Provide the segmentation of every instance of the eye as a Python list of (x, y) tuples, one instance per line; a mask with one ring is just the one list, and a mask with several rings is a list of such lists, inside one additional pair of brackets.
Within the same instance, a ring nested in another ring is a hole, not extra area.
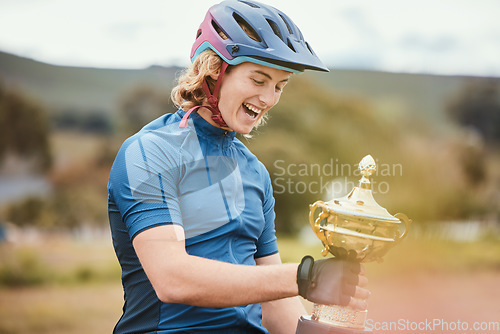
[(263, 85), (264, 83), (264, 81), (262, 81), (255, 79), (251, 79), (253, 80), (255, 84), (259, 85)]
[(287, 82), (280, 82), (280, 84), (275, 86), (276, 93), (277, 92), (281, 92), (279, 93), (283, 92), (284, 89), (287, 84)]

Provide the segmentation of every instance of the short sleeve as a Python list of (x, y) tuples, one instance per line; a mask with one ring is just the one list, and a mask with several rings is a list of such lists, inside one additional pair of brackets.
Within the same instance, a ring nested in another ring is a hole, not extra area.
[(155, 226), (174, 223), (182, 226), (182, 221), (178, 202), (177, 189), (179, 171), (178, 162), (179, 156), (178, 149), (175, 148), (159, 134), (154, 132), (150, 132), (139, 136), (135, 136), (126, 141), (118, 154), (110, 173), (108, 191), (118, 208), (131, 238), (135, 237), (139, 232)]
[(262, 174), (265, 175), (264, 180), (264, 196), (263, 207), (264, 223), (265, 223), (263, 231), (257, 243), (257, 251), (254, 258), (258, 258), (271, 255), (278, 253), (278, 248), (275, 227), (275, 220), (276, 216), (274, 208), (275, 202), (271, 181), (269, 174), (262, 164)]

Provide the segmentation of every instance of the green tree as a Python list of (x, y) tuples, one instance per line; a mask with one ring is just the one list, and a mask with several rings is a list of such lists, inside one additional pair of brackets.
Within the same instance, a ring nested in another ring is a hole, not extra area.
[(139, 130), (145, 125), (154, 119), (166, 113), (171, 113), (175, 110), (167, 92), (160, 92), (150, 86), (145, 85), (137, 87), (122, 98), (119, 104), (119, 125), (122, 132), (127, 135), (131, 135)]
[(12, 89), (7, 88), (0, 80), (0, 162), (10, 154), (16, 155), (28, 159), (34, 158), (36, 164), (36, 168), (42, 171), (46, 171), (51, 166), (51, 157), (48, 137), (49, 133), (49, 127), (47, 115), (45, 108), (39, 103), (33, 100), (23, 93)]
[[(248, 141), (243, 140), (263, 163), (270, 173), (276, 202), (275, 209), (277, 217), (276, 228), (278, 233), (291, 235), (308, 226), (309, 205), (318, 200), (330, 200), (328, 191), (332, 190), (332, 181), (338, 176), (343, 183), (348, 179), (357, 182), (356, 176), (352, 174), (354, 168), (339, 174), (334, 165), (338, 163), (354, 166), (368, 152), (377, 156), (382, 155), (382, 151), (392, 139), (384, 124), (379, 121), (368, 104), (361, 100), (336, 95), (327, 88), (303, 76), (294, 78), (288, 83), (281, 100), (269, 113), (268, 124), (255, 130), (255, 136)], [(321, 169), (332, 165), (333, 171)], [(394, 130), (392, 135), (398, 135)], [(314, 165), (319, 168), (310, 168)]]
[(461, 125), (472, 128), (479, 132), (488, 143), (500, 141), (500, 80), (492, 78), (483, 79), (471, 79), (462, 89), (459, 93), (449, 104), (447, 110), (450, 116)]

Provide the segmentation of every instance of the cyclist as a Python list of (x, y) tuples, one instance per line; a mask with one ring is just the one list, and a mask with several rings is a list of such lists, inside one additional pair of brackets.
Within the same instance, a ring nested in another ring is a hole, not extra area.
[(115, 250), (122, 268), (122, 279), (125, 296), (123, 314), (115, 328), (116, 333), (275, 333), (295, 333), (298, 317), (306, 313), (297, 295), (315, 302), (346, 305), (359, 309), (366, 309), (366, 278), (359, 264), (335, 260), (315, 261), (306, 256), (301, 264), (282, 264), (277, 247), (274, 224), (274, 201), (269, 174), (262, 163), (235, 137), (236, 133), (248, 135), (278, 101), (285, 86), (293, 74), (309, 69), (327, 71), (297, 27), (284, 13), (270, 6), (250, 0), (229, 0), (211, 7), (197, 32), (191, 55), (192, 65), (181, 75), (171, 97), (180, 110), (156, 119), (124, 142), (114, 162), (109, 179), (109, 217)]

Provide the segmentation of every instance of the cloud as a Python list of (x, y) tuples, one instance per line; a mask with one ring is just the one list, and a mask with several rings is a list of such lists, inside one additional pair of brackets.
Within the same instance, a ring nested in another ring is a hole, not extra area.
[(425, 36), (420, 35), (415, 33), (411, 33), (403, 36), (396, 46), (402, 48), (409, 50), (416, 50), (414, 49), (426, 50), (430, 52), (444, 52), (456, 50), (459, 46), (459, 43), (456, 37), (449, 35)]
[[(497, 0), (452, 0), (411, 2), (395, 0), (318, 0), (305, 7), (302, 0), (261, 0), (284, 11), (300, 28), (316, 53), (329, 65), (339, 68), (345, 67), (395, 71), (492, 75), (500, 76), (500, 26), (497, 21), (500, 4)], [(219, 1), (194, 0), (188, 1), (145, 0), (141, 2), (125, 2), (118, 0), (71, 0), (40, 0), (0, 1), (0, 50), (10, 52), (61, 65), (140, 68), (155, 64), (166, 65), (171, 64), (184, 65), (189, 62), (189, 54), (196, 30), (210, 5)]]
[(360, 38), (364, 40), (373, 38), (378, 39), (379, 37), (378, 30), (376, 26), (372, 23), (370, 18), (367, 15), (365, 11), (358, 7), (350, 7), (340, 11), (340, 17), (345, 20), (348, 25), (357, 33)]

